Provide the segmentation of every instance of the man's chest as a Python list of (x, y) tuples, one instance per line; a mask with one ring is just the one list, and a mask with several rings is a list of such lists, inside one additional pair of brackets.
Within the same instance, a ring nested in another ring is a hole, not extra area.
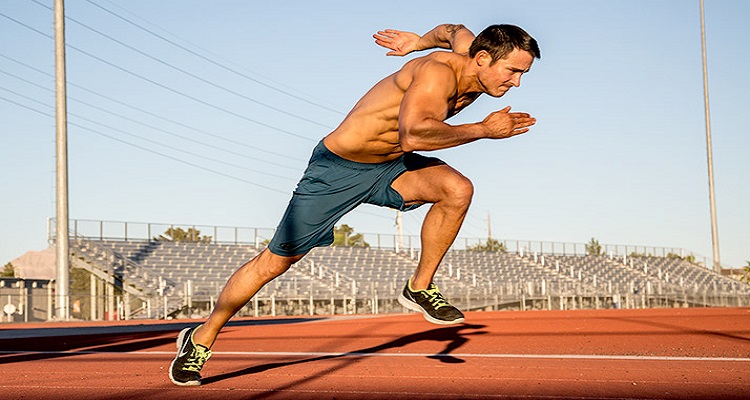
[(479, 96), (475, 94), (469, 95), (459, 96), (449, 102), (448, 114), (447, 117), (449, 118), (457, 114), (462, 110), (474, 102)]

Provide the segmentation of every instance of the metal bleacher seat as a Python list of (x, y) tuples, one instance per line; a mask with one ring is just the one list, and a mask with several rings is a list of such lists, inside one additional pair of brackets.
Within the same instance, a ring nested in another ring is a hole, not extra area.
[[(562, 292), (571, 293), (578, 288), (594, 291), (610, 290), (614, 292), (643, 288), (650, 282), (667, 287), (690, 288), (711, 285), (728, 290), (747, 290), (746, 286), (736, 286), (726, 278), (682, 260), (663, 257), (630, 257), (627, 262), (607, 256), (539, 255), (461, 250), (452, 250), (447, 253), (435, 278), (436, 282), (446, 294), (488, 290), (507, 292), (518, 291), (520, 287), (538, 287), (542, 281)], [(359, 296), (370, 296), (377, 292), (379, 296), (396, 296), (417, 266), (417, 255), (409, 251), (397, 253), (392, 250), (360, 247), (334, 247), (314, 248), (304, 259), (263, 289), (262, 295), (282, 297), (327, 296), (351, 296), (353, 286)], [(192, 281), (194, 293), (208, 293), (215, 297), (235, 270), (264, 249), (251, 244), (227, 244), (156, 241), (96, 241), (91, 248), (99, 246), (122, 255), (136, 263), (137, 267), (123, 272), (128, 278), (146, 287), (154, 287), (160, 277), (173, 283), (176, 294), (188, 281)], [(91, 256), (106, 257), (103, 253), (91, 250)]]

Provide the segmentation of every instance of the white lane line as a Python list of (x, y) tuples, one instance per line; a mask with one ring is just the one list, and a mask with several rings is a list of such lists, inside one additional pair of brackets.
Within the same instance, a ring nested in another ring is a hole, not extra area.
[[(688, 362), (692, 361), (701, 362), (750, 362), (750, 358), (734, 357), (708, 357), (686, 356), (653, 356), (619, 355), (573, 354), (499, 354), (451, 353), (388, 353), (366, 352), (254, 352), (214, 351), (212, 355), (222, 355), (260, 357), (291, 357), (300, 358), (323, 357), (330, 358), (353, 357), (402, 357), (423, 358), (427, 357), (450, 358), (486, 358), (509, 359), (548, 359), (571, 360), (610, 360), (673, 361)], [(0, 351), (0, 355), (38, 354), (59, 355), (92, 355), (101, 354), (114, 355), (118, 354), (127, 355), (167, 355), (174, 356), (175, 352), (167, 351), (146, 351), (124, 352), (90, 351)]]

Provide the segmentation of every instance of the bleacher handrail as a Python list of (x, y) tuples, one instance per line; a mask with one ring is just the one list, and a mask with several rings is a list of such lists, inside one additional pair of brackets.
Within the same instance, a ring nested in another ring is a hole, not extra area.
[[(202, 235), (210, 237), (210, 244), (254, 244), (258, 246), (270, 240), (275, 230), (270, 228), (168, 223), (113, 221), (77, 219), (71, 219), (69, 225), (74, 235), (93, 240), (151, 241), (170, 228), (180, 227), (190, 229), (199, 230)], [(586, 256), (586, 243), (492, 238), (504, 245), (508, 252), (553, 255), (573, 255)], [(706, 270), (710, 264), (707, 257), (682, 248), (675, 247), (623, 244), (602, 244), (602, 253), (620, 257), (641, 254), (647, 256), (666, 257), (671, 254), (681, 257), (691, 257), (697, 260), (702, 260), (702, 265)], [(382, 233), (361, 233), (365, 242), (372, 248), (380, 249), (421, 250), (419, 235), (405, 235), (399, 240), (398, 235)], [(484, 242), (488, 238), (468, 237), (458, 237), (450, 250), (463, 250)], [(48, 242), (54, 240), (54, 218), (48, 218)]]

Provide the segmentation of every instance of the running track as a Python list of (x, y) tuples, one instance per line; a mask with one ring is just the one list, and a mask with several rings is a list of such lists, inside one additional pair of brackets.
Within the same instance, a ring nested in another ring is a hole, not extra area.
[(429, 324), (418, 314), (377, 316), (236, 319), (223, 331), (203, 372), (204, 386), (183, 388), (170, 384), (166, 370), (174, 356), (176, 332), (193, 321), (96, 323), (0, 324), (0, 399), (434, 399), (750, 399), (750, 308), (708, 308), (700, 309), (497, 312), (467, 313), (467, 324), (445, 327)]

